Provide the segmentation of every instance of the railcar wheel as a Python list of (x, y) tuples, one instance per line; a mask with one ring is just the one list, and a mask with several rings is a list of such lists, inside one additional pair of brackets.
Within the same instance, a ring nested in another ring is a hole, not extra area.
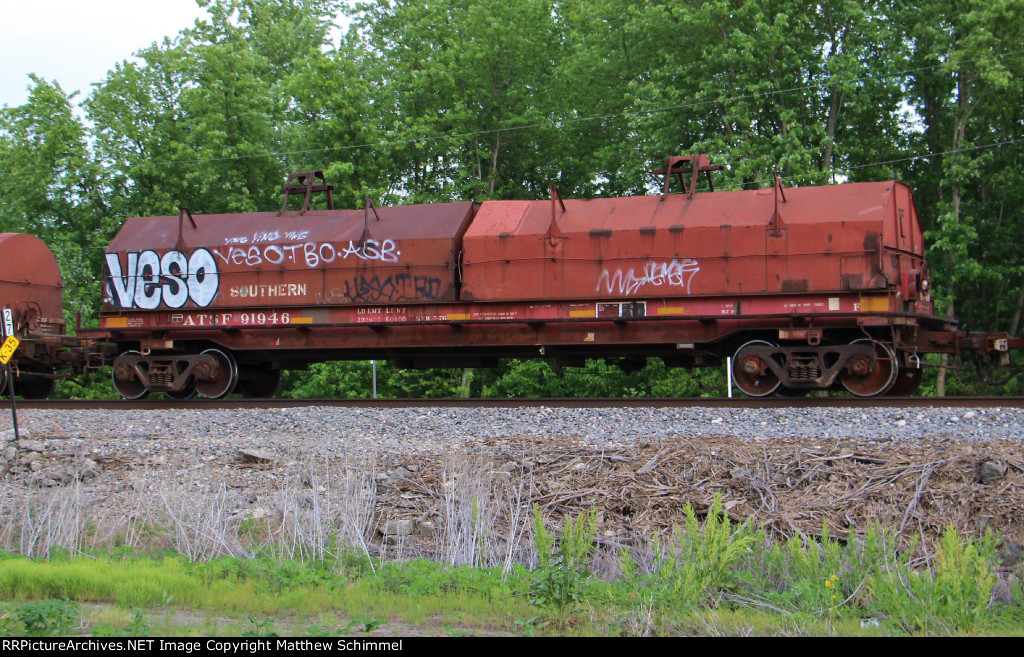
[(218, 349), (206, 349), (201, 354), (213, 356), (217, 362), (216, 370), (213, 376), (204, 380), (197, 378), (195, 385), (196, 391), (202, 397), (213, 399), (219, 399), (227, 396), (233, 391), (238, 381), (238, 370), (236, 362), (229, 352)]
[[(16, 394), (20, 395), (25, 399), (46, 399), (53, 393), (56, 383), (55, 379), (39, 375), (39, 372), (27, 372), (23, 371), (19, 377), (15, 389)], [(54, 370), (48, 369), (44, 374), (53, 374)]]
[(733, 358), (732, 367), (733, 378), (738, 388), (747, 395), (753, 397), (763, 397), (773, 394), (780, 386), (780, 380), (772, 371), (767, 363), (759, 356), (752, 353), (750, 348), (763, 346), (770, 347), (777, 347), (773, 343), (762, 340), (754, 340), (742, 345), (736, 352)]
[(251, 366), (240, 368), (237, 391), (248, 399), (265, 399), (274, 395), (280, 386), (282, 375), (281, 370), (273, 369), (266, 367)]
[(145, 383), (139, 379), (135, 368), (122, 360), (126, 356), (141, 356), (140, 351), (130, 350), (123, 353), (114, 360), (112, 371), (112, 381), (115, 389), (122, 398), (130, 400), (142, 399), (148, 396), (149, 392)]
[(857, 396), (868, 397), (881, 395), (890, 390), (897, 379), (899, 368), (895, 354), (889, 346), (881, 342), (868, 339), (854, 340), (850, 345), (870, 343), (874, 345), (876, 360), (874, 368), (868, 371), (866, 361), (854, 362), (851, 366), (855, 371), (847, 371), (841, 377), (841, 383), (846, 390)]
[(196, 386), (194, 380), (190, 380), (181, 391), (165, 391), (164, 396), (170, 400), (183, 401), (193, 398), (196, 394)]
[(893, 385), (885, 394), (887, 396), (909, 396), (920, 387), (923, 377), (923, 372), (922, 368), (905, 368), (900, 370)]

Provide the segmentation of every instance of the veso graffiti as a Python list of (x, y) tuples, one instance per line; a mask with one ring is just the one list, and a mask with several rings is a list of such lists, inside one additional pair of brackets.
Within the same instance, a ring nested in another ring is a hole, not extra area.
[[(221, 275), (219, 268), (271, 265), (296, 265), (313, 269), (350, 258), (387, 263), (397, 262), (401, 253), (396, 242), (390, 239), (380, 241), (369, 239), (357, 244), (352, 241), (338, 248), (332, 242), (308, 242), (289, 244), (266, 244), (197, 249), (188, 255), (177, 250), (166, 251), (162, 256), (152, 250), (123, 254), (105, 253), (106, 298), (116, 309), (156, 309), (162, 305), (174, 309), (181, 308), (190, 300), (199, 308), (208, 307), (218, 295)], [(441, 286), (441, 279), (398, 274), (389, 276), (358, 277), (346, 283), (341, 295), (351, 300), (369, 303), (438, 298)], [(306, 296), (306, 284), (283, 284), (234, 286), (229, 291), (231, 297)], [(260, 233), (252, 237), (252, 242), (260, 242), (280, 235)], [(246, 244), (250, 238), (229, 238), (226, 242)], [(307, 235), (287, 233), (288, 238)]]
[(154, 309), (163, 304), (171, 308), (182, 308), (189, 299), (198, 307), (207, 307), (217, 295), (219, 284), (218, 268), (213, 256), (205, 247), (194, 251), (188, 256), (174, 249), (161, 256), (151, 250), (127, 253), (124, 269), (117, 253), (105, 253), (107, 296), (115, 307), (121, 309)]
[(334, 288), (318, 296), (317, 303), (328, 304), (343, 302), (354, 303), (401, 303), (415, 301), (429, 301), (439, 299), (443, 281), (439, 278), (419, 275), (401, 274), (394, 274), (385, 276), (359, 276), (344, 282), (342, 286)]
[(353, 257), (366, 261), (396, 262), (401, 254), (394, 240), (388, 239), (381, 241), (369, 239), (359, 244), (349, 241), (347, 246), (337, 247), (332, 242), (308, 242), (292, 244), (251, 245), (242, 247), (230, 246), (214, 249), (213, 253), (225, 264), (254, 267), (266, 264), (276, 265), (287, 264), (296, 264), (314, 268), (342, 259)]

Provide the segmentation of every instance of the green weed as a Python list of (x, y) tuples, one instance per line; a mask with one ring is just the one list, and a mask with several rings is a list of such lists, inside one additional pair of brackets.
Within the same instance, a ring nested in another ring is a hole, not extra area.
[(537, 551), (539, 564), (531, 579), (529, 593), (531, 605), (559, 614), (576, 609), (582, 601), (584, 584), (591, 574), (587, 571), (589, 553), (593, 549), (597, 526), (597, 512), (593, 508), (574, 522), (570, 516), (566, 518), (562, 538), (556, 551), (553, 537), (546, 531), (539, 507), (534, 504), (533, 511), (534, 542)]
[(872, 584), (872, 607), (892, 620), (899, 630), (910, 633), (960, 630), (966, 632), (973, 632), (982, 620), (991, 602), (992, 591), (997, 580), (993, 570), (996, 540), (989, 533), (979, 542), (962, 539), (951, 525), (944, 531), (932, 569), (921, 571), (911, 569), (905, 556), (891, 568), (877, 577)]
[(765, 542), (763, 533), (753, 531), (746, 525), (733, 526), (722, 504), (720, 495), (716, 494), (702, 524), (698, 519), (692, 505), (687, 503), (684, 508), (686, 519), (684, 527), (675, 526), (673, 533), (674, 543), (662, 550), (659, 539), (653, 540), (654, 560), (651, 573), (641, 576), (628, 553), (621, 554), (619, 564), (623, 574), (622, 583), (625, 588), (625, 602), (631, 604), (640, 603), (684, 609), (715, 604), (716, 597), (722, 592), (737, 588), (742, 579), (739, 567), (756, 544)]
[(332, 637), (345, 636), (347, 633), (347, 628), (337, 627), (333, 630), (326, 628), (328, 627), (315, 623), (307, 626), (307, 627), (301, 636), (306, 638), (321, 637)]
[(363, 633), (370, 633), (382, 626), (388, 623), (382, 619), (366, 616), (361, 616), (348, 624), (344, 629), (344, 633), (348, 633), (354, 628)]
[(22, 605), (15, 610), (13, 616), (22, 625), (20, 635), (30, 637), (43, 637), (68, 636), (77, 625), (80, 617), (78, 605), (73, 601), (52, 599)]
[(125, 635), (132, 637), (146, 637), (151, 636), (149, 625), (142, 613), (137, 612), (129, 623), (125, 626)]
[(153, 635), (147, 619), (141, 612), (136, 612), (131, 620), (121, 625), (117, 623), (105, 622), (95, 622), (92, 629), (92, 636), (97, 637), (118, 637), (122, 636), (133, 637), (148, 637)]
[(255, 615), (250, 615), (248, 618), (251, 627), (241, 633), (243, 637), (256, 637), (260, 638), (269, 637), (277, 637), (279, 636), (274, 627), (274, 617), (269, 617), (258, 620)]
[[(500, 568), (473, 568), (425, 561), (368, 563), (364, 554), (320, 560), (222, 559), (194, 564), (179, 557), (111, 559), (64, 555), (44, 561), (0, 553), (0, 599), (10, 601), (0, 608), (0, 633), (8, 635), (53, 636), (91, 627), (96, 635), (222, 635), (225, 631), (263, 637), (305, 629), (307, 637), (374, 632), (393, 618), (434, 633), (451, 628), (476, 634), (497, 631), (528, 635), (546, 633), (648, 636), (684, 634), (719, 635), (834, 635), (1019, 633), (1024, 605), (1018, 584), (1001, 592), (1001, 603), (992, 605), (996, 538), (968, 539), (948, 528), (927, 561), (913, 538), (901, 544), (878, 529), (840, 541), (824, 526), (818, 540), (804, 537), (778, 543), (746, 525), (733, 525), (716, 497), (704, 519), (687, 507), (685, 524), (674, 529), (664, 547), (657, 542), (619, 551), (619, 576), (604, 582), (591, 573), (597, 523), (594, 511), (567, 520), (561, 533), (548, 532), (538, 507), (533, 510), (533, 538), (537, 556), (536, 570), (513, 567), (504, 578)], [(106, 602), (112, 606), (85, 619), (75, 602)], [(274, 624), (281, 616), (289, 619), (286, 628)]]

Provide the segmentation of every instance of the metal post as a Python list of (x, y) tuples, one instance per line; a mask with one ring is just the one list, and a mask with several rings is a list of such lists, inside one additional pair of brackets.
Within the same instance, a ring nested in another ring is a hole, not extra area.
[(372, 373), (372, 389), (373, 399), (377, 399), (377, 376), (376, 361), (371, 359)]
[[(4, 363), (6, 367), (12, 414), (12, 421), (16, 441), (20, 440), (16, 412), (14, 378), (9, 358), (13, 357), (13, 353), (6, 356), (0, 356), (0, 360), (6, 358)], [(2, 326), (0, 326), (0, 340), (6, 344), (8, 338), (14, 341), (15, 351), (17, 347), (17, 340), (14, 336), (13, 311), (7, 307), (2, 310)]]
[(733, 395), (733, 388), (731, 370), (731, 357), (726, 357), (727, 381), (727, 390), (728, 398), (732, 399)]
[(8, 384), (10, 395), (10, 400), (12, 415), (12, 420), (15, 439), (16, 441), (20, 440), (15, 403), (15, 398), (14, 379), (10, 364), (10, 361), (6, 365), (7, 370)]

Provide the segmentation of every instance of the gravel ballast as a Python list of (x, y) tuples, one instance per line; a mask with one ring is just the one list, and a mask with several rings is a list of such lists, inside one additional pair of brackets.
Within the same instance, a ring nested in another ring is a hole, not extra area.
[[(775, 438), (901, 441), (928, 439), (952, 439), (971, 442), (991, 440), (1021, 441), (1024, 437), (1024, 409), (1010, 408), (869, 409), (833, 408), (751, 409), (717, 408), (668, 409), (664, 408), (596, 409), (541, 408), (367, 409), (308, 407), (302, 408), (245, 410), (27, 410), (19, 412), (19, 428), (34, 439), (54, 437), (100, 441), (111, 447), (128, 448), (154, 440), (215, 451), (221, 448), (257, 447), (271, 442), (306, 446), (316, 454), (336, 454), (368, 447), (410, 453), (437, 453), (447, 451), (463, 442), (517, 436), (544, 437), (575, 437), (592, 446), (618, 446), (642, 439), (691, 439), (711, 436), (761, 440)], [(10, 414), (0, 413), (0, 432), (11, 428)]]

